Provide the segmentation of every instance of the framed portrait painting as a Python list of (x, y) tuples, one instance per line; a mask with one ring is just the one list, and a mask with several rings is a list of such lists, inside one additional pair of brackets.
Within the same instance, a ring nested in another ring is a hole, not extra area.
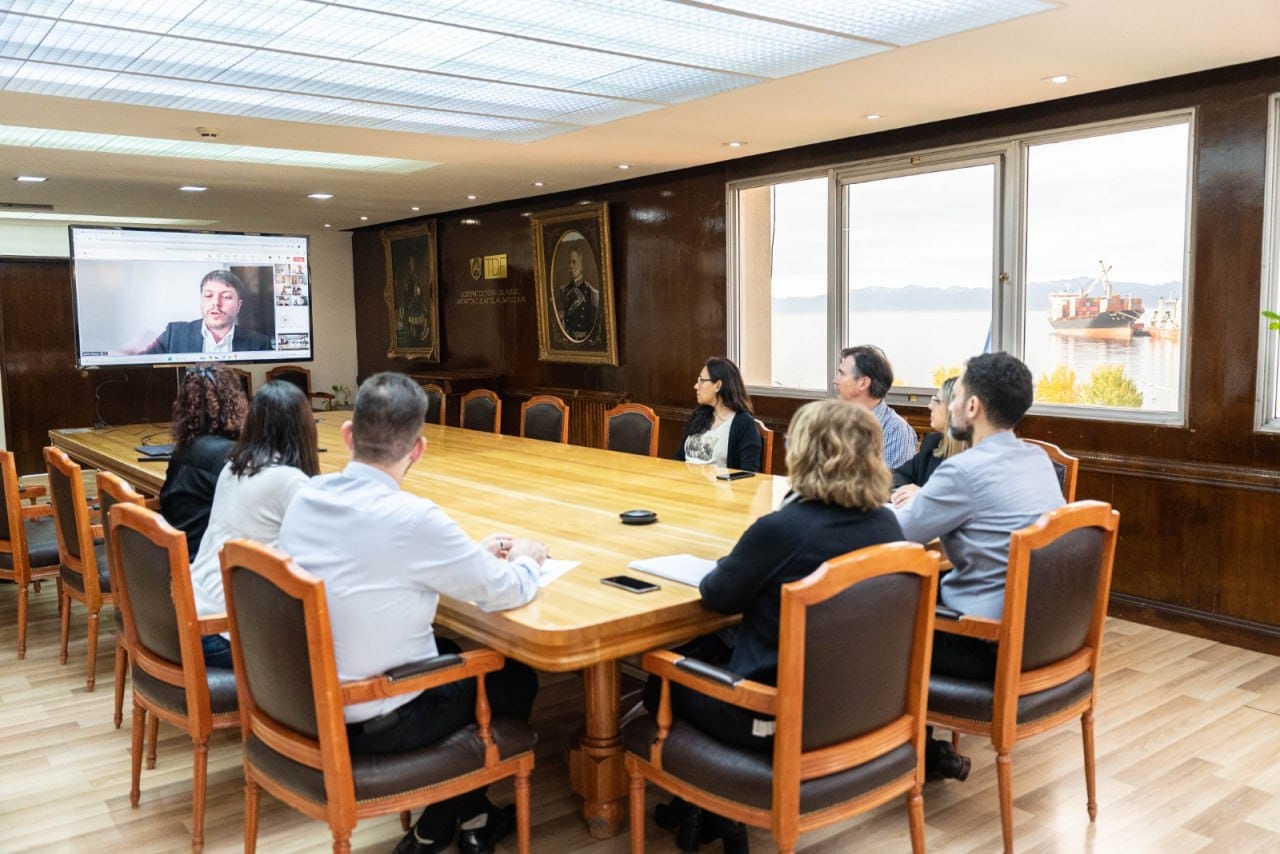
[(531, 224), (533, 239), (539, 339), (539, 361), (617, 365), (617, 343), (607, 202), (531, 215)]
[(436, 222), (431, 221), (385, 230), (381, 235), (386, 263), (385, 297), (389, 318), (389, 340), (388, 357), (419, 359), (436, 363), (440, 362)]

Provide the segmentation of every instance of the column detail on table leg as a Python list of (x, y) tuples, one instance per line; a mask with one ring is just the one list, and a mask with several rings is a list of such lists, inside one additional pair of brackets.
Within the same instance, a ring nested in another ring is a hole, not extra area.
[(591, 665), (583, 671), (586, 712), (585, 734), (579, 749), (571, 752), (571, 760), (577, 767), (570, 769), (575, 789), (584, 799), (583, 812), (590, 834), (596, 838), (609, 838), (621, 832), (626, 811), (627, 788), (618, 726), (619, 664), (614, 660)]

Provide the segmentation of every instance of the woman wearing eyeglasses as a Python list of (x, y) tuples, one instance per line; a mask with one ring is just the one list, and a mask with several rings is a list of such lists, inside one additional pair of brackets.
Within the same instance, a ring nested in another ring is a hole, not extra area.
[(931, 432), (925, 436), (916, 455), (906, 463), (893, 470), (893, 484), (892, 501), (895, 506), (901, 506), (917, 491), (923, 486), (942, 461), (969, 448), (971, 443), (954, 437), (950, 432), (950, 405), (953, 398), (953, 389), (958, 377), (953, 376), (946, 379), (929, 403)]
[(697, 407), (686, 423), (685, 433), (675, 457), (679, 460), (755, 472), (761, 471), (762, 444), (751, 410), (751, 404), (738, 368), (732, 361), (721, 357), (713, 357), (707, 360), (694, 385)]

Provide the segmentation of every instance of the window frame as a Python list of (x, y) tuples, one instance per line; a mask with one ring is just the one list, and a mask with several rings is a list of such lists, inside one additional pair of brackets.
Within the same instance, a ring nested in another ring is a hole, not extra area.
[(1268, 100), (1268, 117), (1260, 289), (1257, 388), (1255, 404), (1255, 431), (1265, 433), (1280, 433), (1280, 331), (1269, 329), (1269, 321), (1260, 314), (1264, 310), (1280, 311), (1280, 93), (1273, 93)]

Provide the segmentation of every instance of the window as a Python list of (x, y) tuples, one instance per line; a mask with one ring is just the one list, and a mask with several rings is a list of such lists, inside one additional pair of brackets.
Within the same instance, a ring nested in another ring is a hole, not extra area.
[[(1261, 310), (1280, 313), (1280, 93), (1270, 98), (1262, 271)], [(1258, 379), (1256, 422), (1258, 429), (1267, 432), (1280, 432), (1280, 330), (1270, 329), (1271, 323), (1263, 317), (1260, 324)]]
[[(926, 395), (976, 352), (1005, 349), (1026, 360), (1037, 381), (1037, 412), (1179, 424), (1183, 418), (1187, 347), (1182, 332), (1188, 297), (1186, 270), (1190, 180), (1191, 114), (1180, 113), (833, 167), (828, 173), (729, 186), (734, 264), (730, 284), (730, 339), (752, 390), (801, 394), (827, 387), (838, 351), (849, 344), (874, 343), (884, 347), (895, 367), (895, 396)], [(784, 240), (784, 216), (806, 239)], [(788, 207), (782, 198), (804, 195), (805, 203)], [(828, 252), (829, 233), (839, 236), (833, 252)]]

